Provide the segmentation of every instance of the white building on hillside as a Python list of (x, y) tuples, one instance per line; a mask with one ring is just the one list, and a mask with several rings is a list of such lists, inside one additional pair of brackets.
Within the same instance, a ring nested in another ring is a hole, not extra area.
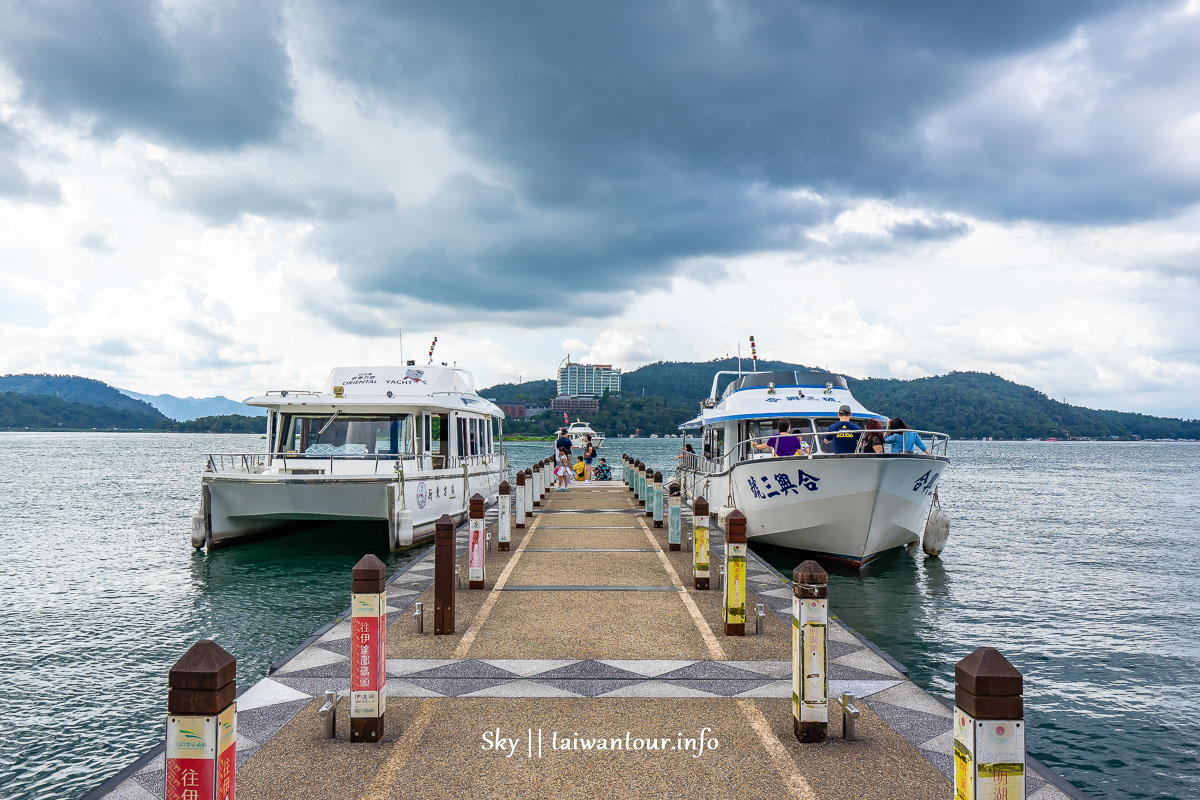
[(614, 369), (610, 364), (582, 364), (569, 362), (559, 368), (557, 383), (557, 394), (561, 397), (601, 397), (606, 390), (611, 394), (618, 394), (621, 389), (621, 369)]

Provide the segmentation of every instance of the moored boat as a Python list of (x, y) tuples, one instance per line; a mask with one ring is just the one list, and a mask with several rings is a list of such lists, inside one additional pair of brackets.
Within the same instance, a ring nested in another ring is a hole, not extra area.
[(306, 521), (387, 521), (391, 549), (401, 549), (432, 536), (436, 520), (444, 513), (461, 522), (467, 515), (469, 498), (477, 492), (493, 503), (503, 474), (502, 410), (477, 394), (470, 371), (443, 365), (401, 366), (333, 368), (322, 391), (279, 390), (246, 400), (248, 405), (267, 408), (266, 453), (210, 453), (202, 477), (202, 510), (193, 523), (192, 546), (215, 547)]
[(605, 440), (605, 436), (592, 429), (589, 423), (580, 421), (578, 419), (569, 425), (567, 431), (567, 435), (571, 440), (573, 449), (582, 449), (585, 444), (586, 437), (590, 436), (594, 447), (598, 449), (602, 446)]
[[(718, 372), (699, 416), (680, 427), (685, 432), (701, 431), (701, 454), (683, 454), (678, 473), (687, 501), (703, 495), (712, 507), (735, 507), (747, 516), (747, 536), (758, 541), (859, 565), (892, 548), (918, 541), (929, 513), (935, 487), (948, 463), (948, 435), (936, 432), (910, 431), (909, 441), (918, 437), (928, 452), (899, 453), (863, 451), (863, 436), (856, 433), (854, 452), (837, 453), (828, 427), (838, 421), (838, 408), (849, 407), (850, 421), (862, 427), (871, 419), (886, 425), (888, 419), (867, 409), (853, 397), (843, 377), (819, 371)], [(762, 448), (775, 433), (778, 420), (787, 419), (793, 428), (786, 457)]]

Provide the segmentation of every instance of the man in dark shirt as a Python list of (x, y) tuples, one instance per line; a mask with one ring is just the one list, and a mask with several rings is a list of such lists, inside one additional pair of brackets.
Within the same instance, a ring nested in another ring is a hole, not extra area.
[(777, 457), (790, 457), (798, 454), (803, 455), (807, 453), (808, 447), (799, 437), (789, 434), (790, 428), (790, 422), (786, 419), (780, 419), (777, 423), (778, 434), (769, 438), (765, 444), (760, 444), (752, 440), (751, 445), (758, 450), (772, 450)]
[(833, 435), (824, 437), (826, 442), (832, 441), (835, 454), (846, 454), (856, 452), (859, 434), (854, 432), (862, 430), (860, 426), (850, 421), (851, 411), (849, 405), (842, 405), (839, 410), (839, 420), (828, 427), (827, 432)]
[(565, 450), (568, 457), (568, 463), (570, 463), (570, 457), (572, 449), (572, 444), (570, 439), (566, 434), (566, 429), (560, 429), (559, 433), (559, 437), (556, 442), (555, 447), (556, 452), (559, 451)]

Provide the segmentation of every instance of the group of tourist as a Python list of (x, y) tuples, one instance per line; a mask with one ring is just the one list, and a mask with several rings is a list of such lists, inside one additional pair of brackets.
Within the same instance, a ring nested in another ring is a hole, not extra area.
[[(873, 453), (882, 454), (888, 446), (890, 453), (928, 452), (928, 448), (916, 432), (908, 430), (907, 424), (898, 417), (889, 420), (886, 427), (877, 419), (866, 419), (865, 428), (851, 421), (851, 409), (847, 404), (839, 407), (838, 420), (827, 428), (823, 441), (831, 445), (833, 454)], [(779, 457), (807, 455), (811, 452), (811, 445), (800, 436), (790, 433), (791, 425), (788, 419), (780, 419), (777, 423), (777, 433), (764, 443), (751, 441), (751, 445), (757, 450), (770, 452)]]
[(575, 456), (575, 463), (571, 461), (573, 448), (573, 444), (565, 428), (559, 430), (559, 436), (555, 443), (555, 461), (556, 491), (566, 491), (572, 478), (577, 481), (594, 480), (612, 480), (611, 469), (604, 458), (599, 458), (597, 463), (593, 465), (597, 458), (596, 449), (590, 435), (585, 435), (582, 454)]

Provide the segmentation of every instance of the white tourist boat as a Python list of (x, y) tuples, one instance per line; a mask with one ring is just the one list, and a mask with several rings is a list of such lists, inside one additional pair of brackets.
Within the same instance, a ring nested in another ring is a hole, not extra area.
[[(890, 549), (918, 541), (928, 517), (935, 488), (947, 464), (948, 435), (917, 430), (929, 453), (890, 453), (858, 452), (836, 455), (827, 430), (843, 404), (851, 408), (851, 421), (863, 427), (871, 418), (886, 426), (888, 419), (863, 407), (851, 394), (843, 377), (820, 371), (726, 372), (718, 372), (699, 416), (681, 426), (686, 444), (688, 432), (700, 430), (700, 453), (681, 457), (678, 474), (687, 502), (704, 495), (714, 513), (722, 506), (739, 509), (746, 516), (749, 539), (859, 565)], [(809, 453), (782, 457), (755, 449), (751, 443), (765, 444), (780, 419), (787, 419)]]
[(202, 477), (202, 512), (193, 521), (192, 546), (213, 547), (303, 521), (386, 521), (393, 551), (432, 537), (436, 520), (447, 513), (458, 523), (467, 516), (469, 498), (477, 492), (494, 503), (505, 466), (502, 444), (502, 410), (477, 394), (470, 371), (452, 366), (415, 366), (411, 361), (407, 367), (343, 367), (332, 369), (323, 391), (279, 390), (246, 400), (248, 405), (267, 408), (265, 453), (209, 454)]
[(589, 423), (580, 421), (578, 419), (569, 425), (567, 431), (567, 436), (571, 439), (573, 451), (576, 449), (583, 449), (585, 442), (585, 437), (590, 436), (594, 447), (598, 449), (602, 446), (605, 439), (604, 435), (596, 432), (591, 428)]

